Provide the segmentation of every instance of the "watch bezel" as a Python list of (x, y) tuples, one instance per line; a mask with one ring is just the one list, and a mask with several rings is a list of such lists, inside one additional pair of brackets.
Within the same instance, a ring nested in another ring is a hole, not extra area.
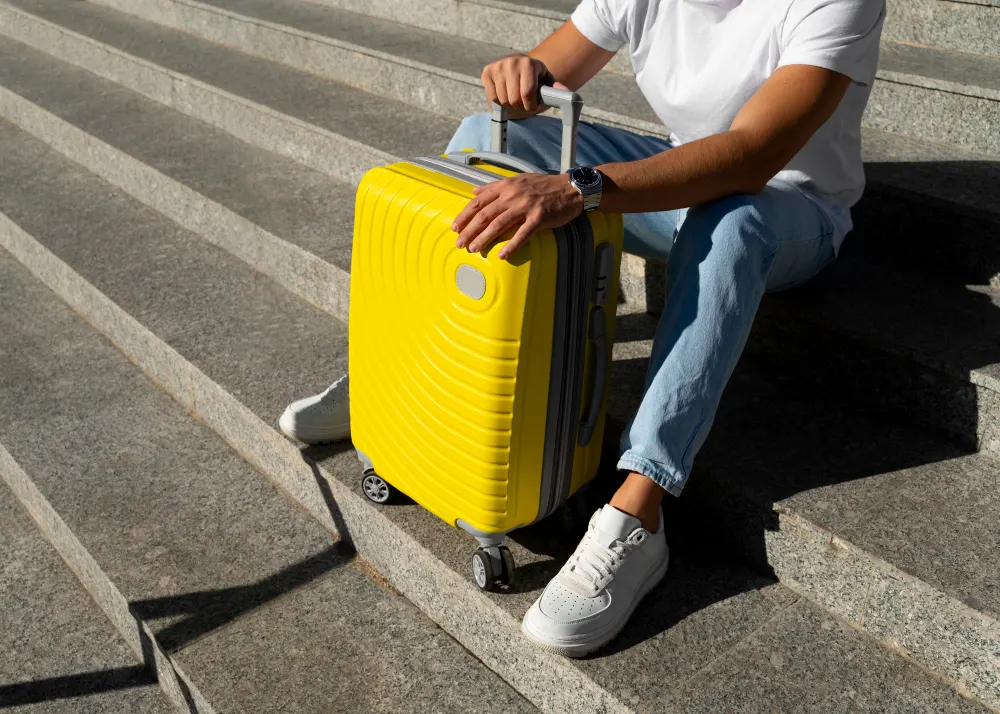
[(586, 166), (574, 167), (570, 172), (570, 178), (576, 186), (583, 191), (593, 189), (602, 185), (602, 176), (594, 167)]

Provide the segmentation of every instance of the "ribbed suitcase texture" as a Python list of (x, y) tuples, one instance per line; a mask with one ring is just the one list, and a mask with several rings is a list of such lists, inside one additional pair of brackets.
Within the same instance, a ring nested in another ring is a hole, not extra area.
[[(559, 251), (552, 230), (539, 233), (508, 262), (496, 258), (498, 243), (484, 256), (456, 248), (451, 222), (473, 196), (471, 184), (427, 167), (402, 162), (368, 171), (357, 193), (351, 279), (349, 360), (352, 439), (379, 476), (448, 523), (482, 533), (505, 533), (545, 516), (543, 473), (551, 380), (564, 378), (552, 370), (553, 339), (559, 328), (556, 316)], [(605, 307), (606, 363), (610, 364), (622, 236), (621, 216), (595, 212), (588, 215), (596, 246), (609, 242), (615, 251)], [(603, 411), (587, 446), (572, 446), (572, 493), (594, 476), (599, 463), (604, 423)], [(584, 338), (569, 348), (587, 351), (579, 379), (586, 385), (593, 383), (597, 360), (593, 344)], [(585, 386), (575, 419), (581, 419), (593, 396)], [(486, 165), (481, 169), (505, 176), (513, 172)]]

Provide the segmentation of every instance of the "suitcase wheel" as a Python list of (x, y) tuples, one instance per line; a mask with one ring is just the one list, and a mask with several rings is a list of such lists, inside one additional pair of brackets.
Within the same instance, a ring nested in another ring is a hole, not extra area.
[(500, 545), (487, 548), (478, 548), (472, 556), (472, 568), (474, 580), (479, 588), (487, 591), (495, 589), (497, 585), (508, 587), (514, 584), (516, 565), (512, 554), (506, 546)]
[(396, 491), (390, 484), (373, 472), (369, 472), (364, 477), (362, 484), (362, 489), (363, 493), (367, 499), (377, 504), (385, 504), (389, 502), (394, 498)]

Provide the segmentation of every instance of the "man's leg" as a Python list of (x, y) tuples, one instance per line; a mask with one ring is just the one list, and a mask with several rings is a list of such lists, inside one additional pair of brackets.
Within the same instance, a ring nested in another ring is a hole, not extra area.
[(772, 186), (756, 196), (734, 196), (690, 209), (682, 217), (668, 261), (670, 290), (653, 345), (646, 391), (634, 420), (623, 435), (623, 454), (618, 466), (631, 473), (609, 504), (597, 513), (576, 551), (527, 612), (521, 628), (530, 638), (551, 649), (572, 656), (583, 655), (609, 642), (622, 630), (638, 601), (666, 574), (668, 554), (659, 502), (667, 491), (678, 495), (689, 475), (693, 458), (711, 426), (722, 392), (746, 341), (764, 290), (789, 287), (812, 276), (832, 259), (833, 226), (812, 202), (790, 186)]
[(670, 290), (653, 344), (644, 397), (633, 420), (623, 436), (620, 469), (632, 472), (618, 499), (645, 520), (663, 493), (650, 488), (649, 479), (673, 495), (679, 495), (691, 471), (693, 460), (711, 428), (722, 393), (744, 347), (763, 293), (793, 287), (811, 278), (833, 260), (833, 225), (814, 203), (790, 185), (777, 184), (754, 196), (733, 196), (690, 209), (682, 219), (667, 267)]

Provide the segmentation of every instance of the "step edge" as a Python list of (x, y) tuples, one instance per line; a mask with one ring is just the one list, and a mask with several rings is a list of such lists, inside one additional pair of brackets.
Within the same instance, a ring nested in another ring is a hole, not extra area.
[[(448, 0), (450, 18), (443, 20), (436, 15), (431, 19), (424, 19), (422, 14), (407, 16), (405, 21), (400, 20), (398, 13), (393, 12), (393, 6), (385, 2), (377, 3), (358, 2), (358, 0), (302, 0), (314, 4), (375, 18), (393, 21), (420, 29), (455, 35), (461, 38), (496, 43), (497, 39), (489, 22), (484, 23), (481, 15), (483, 10), (496, 16), (504, 15), (510, 24), (519, 23), (519, 29), (511, 32), (516, 36), (530, 35), (532, 40), (515, 44), (505, 39), (501, 44), (516, 52), (525, 52), (530, 50), (529, 44), (536, 44), (570, 18), (569, 13), (543, 8), (538, 8), (502, 0)], [(602, 69), (602, 73), (626, 76), (633, 76), (630, 56), (625, 52), (620, 52)], [(410, 7), (415, 9), (422, 6), (418, 1), (411, 0)]]
[(310, 304), (342, 320), (347, 320), (350, 274), (310, 252), (273, 234), (237, 213), (86, 132), (8, 89), (0, 85), (0, 116), (27, 133), (36, 137), (63, 155), (204, 240), (228, 252)]
[[(493, 603), (467, 579), (459, 575), (323, 467), (307, 462), (299, 449), (173, 349), (0, 212), (0, 245), (143, 371), (148, 378), (194, 414), (281, 491), (334, 535), (350, 539), (360, 554), (389, 579), (393, 586), (481, 661), (535, 705), (546, 711), (588, 714), (595, 711), (623, 713), (632, 711), (607, 690), (562, 658), (534, 647), (520, 635), (520, 624), (511, 615)], [(497, 648), (497, 641), (477, 633), (470, 623), (499, 623), (506, 648)], [(545, 673), (562, 688), (538, 686), (539, 672)], [(464, 602), (462, 614), (441, 605), (446, 602)], [(516, 653), (506, 660), (498, 659), (498, 649)], [(483, 613), (477, 618), (470, 617), (470, 604)], [(396, 555), (404, 543), (406, 558)]]
[(217, 714), (215, 710), (175, 659), (162, 648), (149, 624), (132, 610), (126, 598), (62, 519), (54, 508), (4, 446), (0, 443), (0, 478), (10, 489), (34, 522), (42, 536), (50, 543), (137, 659), (146, 666), (169, 701), (176, 709), (189, 714)]
[(933, 91), (989, 101), (1000, 102), (1000, 89), (981, 87), (977, 85), (936, 78), (907, 72), (880, 68), (876, 75), (877, 80)]
[[(777, 530), (765, 533), (768, 561), (783, 584), (858, 628), (901, 656), (944, 678), (966, 697), (988, 705), (995, 710), (1000, 709), (1000, 659), (995, 654), (992, 681), (966, 675), (966, 667), (985, 658), (982, 643), (1000, 653), (1000, 622), (924, 581), (790, 510), (775, 509), (779, 524)], [(838, 574), (833, 574), (834, 567), (827, 568), (821, 578), (802, 578), (789, 557), (781, 557), (791, 552), (798, 556), (812, 556), (812, 563), (841, 559), (850, 561)], [(916, 608), (934, 614), (938, 620), (922, 619), (919, 633), (914, 630), (910, 616)], [(845, 587), (864, 591), (858, 602), (847, 603), (839, 597)], [(930, 653), (925, 646), (927, 639), (936, 644), (949, 643), (940, 652)], [(910, 609), (900, 608), (896, 611), (886, 605), (899, 599), (910, 602)], [(879, 598), (892, 588), (896, 594), (880, 604)], [(841, 587), (820, 587), (835, 579)], [(874, 621), (881, 616), (881, 624)]]
[[(91, 0), (96, 4), (175, 31), (187, 33), (207, 41), (215, 42), (238, 52), (279, 63), (389, 99), (398, 101), (448, 117), (486, 111), (480, 78), (439, 67), (380, 50), (305, 31), (289, 26), (226, 10), (192, 0), (165, 0), (166, 4), (179, 5), (199, 13), (225, 18), (239, 25), (253, 25), (273, 33), (273, 37), (289, 36), (327, 47), (347, 55), (359, 55), (395, 68), (396, 78), (402, 80), (389, 92), (372, 89), (372, 81), (359, 81), (360, 73), (347, 71), (331, 72), (330, 65), (342, 66), (344, 62), (324, 63), (323, 69), (290, 59), (285, 53), (270, 51), (241, 37), (234, 43), (208, 30), (204, 24), (185, 22), (169, 14), (137, 7), (126, 0)], [(665, 137), (670, 133), (660, 124), (585, 105), (581, 115), (630, 130)], [(455, 88), (468, 95), (462, 100), (448, 102), (449, 111), (440, 111), (433, 98), (428, 102), (420, 82), (408, 82), (399, 74), (435, 78), (453, 85), (433, 87), (435, 93), (453, 96)], [(406, 86), (412, 91), (400, 91), (398, 84)]]
[[(240, 140), (295, 161), (342, 181), (356, 184), (371, 166), (394, 162), (395, 157), (383, 151), (197, 79), (135, 56), (33, 14), (0, 2), (0, 19), (5, 13), (30, 25), (20, 31), (10, 23), (0, 23), (0, 34), (67, 63), (88, 71), (186, 115), (222, 129)], [(339, 155), (352, 156), (356, 154), (364, 158), (359, 162), (333, 166), (319, 158)], [(280, 138), (290, 125), (299, 133), (298, 140), (291, 145)], [(136, 71), (143, 76), (124, 76), (116, 62)], [(245, 127), (264, 126), (271, 134), (251, 133)], [(75, 58), (73, 50), (85, 52), (86, 56)], [(206, 97), (216, 99), (224, 105), (204, 101)], [(304, 142), (324, 150), (312, 151)], [(75, 43), (72, 49), (63, 40), (68, 39)], [(240, 122), (241, 117), (250, 118), (249, 122)]]
[[(0, 244), (114, 344), (155, 382), (190, 410), (273, 483), (333, 533), (350, 537), (359, 552), (411, 601), (536, 706), (553, 711), (567, 711), (565, 702), (553, 702), (551, 688), (538, 687), (532, 673), (510, 671), (510, 665), (497, 659), (496, 639), (485, 642), (467, 627), (470, 621), (500, 622), (509, 638), (505, 645), (518, 651), (515, 663), (522, 667), (526, 660), (542, 664), (536, 671), (556, 672), (572, 693), (588, 692), (579, 711), (594, 711), (595, 695), (605, 711), (629, 711), (612, 694), (563, 659), (542, 652), (520, 637), (516, 619), (483, 596), (467, 579), (459, 575), (323, 467), (305, 462), (301, 452), (240, 402), (79, 275), (0, 212)], [(984, 692), (992, 704), (1000, 707), (1000, 686), (995, 693), (980, 682), (966, 682), (960, 671), (938, 672), (975, 692)], [(487, 615), (480, 618), (457, 617), (441, 602), (474, 602)], [(890, 646), (918, 652), (921, 632), (888, 641)], [(795, 577), (797, 571), (782, 565), (776, 548), (782, 544), (771, 535), (770, 549), (789, 582), (805, 590)], [(925, 588), (916, 594), (918, 603), (949, 596), (916, 578)], [(833, 536), (802, 518), (806, 532), (818, 533), (828, 544)], [(407, 558), (399, 558), (386, 543), (406, 543)], [(879, 642), (887, 642), (861, 620), (857, 623)], [(1000, 629), (985, 633), (1000, 649)], [(875, 557), (858, 548), (854, 549), (869, 562)], [(857, 579), (848, 579), (848, 588), (857, 589)], [(430, 583), (425, 573), (429, 571), (436, 575)]]

